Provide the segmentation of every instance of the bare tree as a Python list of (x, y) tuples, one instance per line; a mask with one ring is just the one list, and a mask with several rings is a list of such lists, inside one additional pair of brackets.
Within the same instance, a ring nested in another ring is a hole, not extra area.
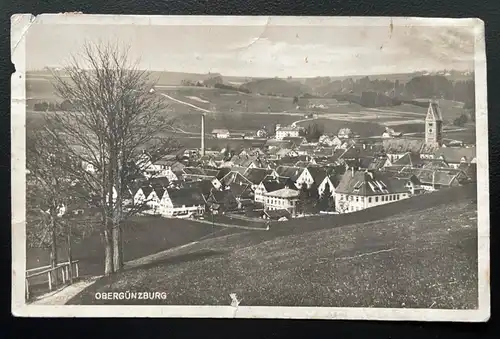
[[(60, 149), (49, 139), (44, 138), (44, 134), (37, 131), (31, 131), (27, 139), (27, 190), (26, 213), (27, 219), (26, 230), (28, 247), (38, 247), (50, 249), (50, 264), (52, 268), (57, 267), (59, 259), (58, 254), (59, 244), (65, 228), (61, 218), (65, 209), (70, 185), (70, 181), (64, 175), (61, 164), (65, 159)], [(54, 274), (54, 280), (57, 285), (57, 276)]]
[[(56, 92), (61, 99), (70, 101), (73, 110), (55, 112), (47, 118), (46, 130), (51, 139), (72, 159), (73, 165), (64, 168), (67, 175), (80, 184), (90, 201), (101, 211), (100, 229), (105, 247), (105, 274), (108, 275), (121, 269), (123, 265), (122, 227), (125, 220), (139, 210), (139, 206), (124, 207), (124, 196), (133, 177), (151, 162), (179, 148), (173, 138), (163, 137), (162, 133), (171, 129), (171, 121), (165, 117), (166, 105), (162, 97), (153, 93), (154, 81), (147, 72), (139, 69), (136, 63), (129, 63), (128, 51), (120, 49), (117, 45), (85, 43), (81, 54), (73, 56), (68, 66), (60, 73), (54, 74), (54, 85)], [(149, 161), (141, 161), (147, 153)]]

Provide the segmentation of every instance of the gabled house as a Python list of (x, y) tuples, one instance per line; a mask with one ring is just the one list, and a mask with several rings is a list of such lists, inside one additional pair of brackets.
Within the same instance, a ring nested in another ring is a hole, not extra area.
[(265, 178), (269, 176), (274, 177), (278, 177), (278, 175), (276, 171), (272, 169), (252, 168), (248, 168), (243, 174), (243, 176), (247, 179), (250, 184), (252, 189), (255, 190), (255, 189), (264, 179)]
[(467, 182), (468, 177), (464, 172), (458, 169), (448, 168), (450, 169), (420, 169), (413, 172), (420, 182), (422, 188), (429, 191), (433, 191), (441, 189), (441, 188), (454, 187), (461, 185), (462, 182)]
[(335, 196), (335, 208), (338, 213), (348, 213), (362, 210), (367, 208), (397, 201), (403, 199), (409, 198), (411, 193), (404, 180), (400, 180), (387, 173), (367, 171), (356, 171), (352, 170), (345, 173), (337, 186)]
[(476, 148), (474, 147), (465, 148), (465, 147), (459, 148), (461, 147), (442, 147), (434, 153), (434, 159), (440, 159), (445, 161), (451, 166), (449, 167), (457, 168), (463, 163), (469, 164), (472, 163), (476, 163)]
[(198, 160), (200, 164), (204, 167), (213, 168), (218, 168), (224, 161), (224, 157), (221, 153), (217, 155), (205, 155), (203, 156)]
[(292, 126), (280, 127), (282, 126), (277, 126), (276, 133), (276, 139), (279, 140), (283, 140), (283, 138), (288, 137), (299, 137), (300, 130), (298, 127)]
[(150, 185), (144, 185), (137, 189), (135, 193), (133, 198), (133, 202), (135, 206), (140, 206), (146, 202), (149, 196), (153, 189)]
[(338, 136), (321, 135), (318, 141), (319, 144), (334, 147), (339, 147), (342, 143), (342, 142)]
[(265, 198), (265, 194), (274, 191), (287, 187), (294, 187), (294, 183), (288, 178), (284, 177), (276, 177), (271, 176), (264, 178), (260, 184), (255, 187), (254, 192), (254, 201), (260, 203), (264, 203)]
[(294, 157), (298, 156), (298, 153), (290, 148), (274, 148), (270, 150), (269, 151), (269, 159), (274, 160), (279, 160), (285, 157)]
[(239, 205), (238, 201), (230, 189), (226, 189), (224, 190), (212, 190), (208, 197), (206, 201), (208, 206), (211, 210), (215, 210), (219, 213), (222, 213), (234, 211), (238, 209)]
[(193, 215), (200, 215), (204, 214), (206, 202), (200, 190), (196, 187), (190, 187), (188, 188), (168, 189), (164, 195), (160, 203), (160, 214), (165, 217), (179, 217), (177, 218), (189, 217)]
[(439, 159), (427, 159), (424, 161), (426, 161), (424, 165), (421, 167), (424, 169), (432, 170), (439, 169), (445, 169), (452, 168), (445, 160)]
[(398, 160), (404, 156), (408, 153), (418, 154), (420, 155), (422, 147), (425, 145), (424, 141), (420, 139), (410, 139), (401, 138), (395, 139), (383, 140), (382, 146), (389, 161), (393, 163)]
[(218, 180), (216, 181), (208, 179), (203, 180), (195, 181), (194, 181), (182, 183), (183, 184), (179, 187), (176, 188), (187, 188), (196, 189), (200, 191), (205, 199), (208, 198), (209, 194), (214, 190), (218, 190), (222, 189), (222, 186)]
[(418, 153), (411, 152), (407, 152), (400, 157), (396, 160), (392, 161), (388, 158), (387, 159), (384, 166), (397, 166), (402, 167), (417, 168), (421, 168), (425, 165), (426, 161), (422, 159)]
[(300, 167), (284, 166), (280, 166), (276, 169), (276, 173), (280, 176), (290, 178), (291, 181), (295, 183), (296, 188), (300, 188), (304, 183), (308, 188), (314, 181), (314, 180), (307, 168)]
[(304, 144), (303, 145), (299, 145), (301, 146), (295, 149), (295, 150), (299, 156), (304, 156), (313, 154), (317, 147), (316, 145)]
[(222, 186), (228, 186), (232, 184), (246, 185), (253, 184), (242, 174), (247, 170), (245, 169), (239, 170), (235, 169), (230, 169), (232, 170), (220, 179)]
[(287, 210), (293, 217), (297, 211), (297, 205), (299, 200), (299, 196), (300, 192), (296, 190), (285, 187), (281, 189), (269, 192), (264, 194), (264, 210)]

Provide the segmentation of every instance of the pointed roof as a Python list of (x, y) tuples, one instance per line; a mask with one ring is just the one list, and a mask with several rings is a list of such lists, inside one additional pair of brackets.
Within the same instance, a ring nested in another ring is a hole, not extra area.
[(198, 187), (185, 187), (187, 188), (173, 189), (168, 189), (167, 191), (174, 207), (189, 206), (197, 205), (201, 205), (205, 204), (205, 200), (202, 193)]
[(430, 101), (429, 104), (428, 112), (427, 113), (426, 120), (443, 121), (441, 111), (437, 102)]
[(252, 183), (257, 185), (261, 183), (264, 179), (267, 176), (273, 173), (275, 171), (271, 169), (255, 168), (249, 168), (244, 172), (243, 176), (247, 179)]
[(407, 152), (400, 158), (393, 163), (394, 166), (403, 166), (418, 167), (423, 165), (424, 161), (420, 158), (419, 154), (412, 152)]

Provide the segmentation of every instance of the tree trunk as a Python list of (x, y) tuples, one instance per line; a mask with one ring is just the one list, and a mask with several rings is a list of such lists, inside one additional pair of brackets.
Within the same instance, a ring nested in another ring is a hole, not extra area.
[(69, 280), (71, 285), (73, 282), (73, 276), (72, 255), (71, 238), (72, 240), (71, 231), (71, 224), (72, 223), (68, 222), (67, 231), (67, 252), (69, 267)]
[[(51, 268), (56, 268), (58, 264), (57, 242), (57, 231), (55, 221), (53, 217), (51, 217), (51, 233), (52, 231), (51, 238), (52, 238), (51, 245)], [(52, 274), (53, 276), (53, 281), (54, 285), (58, 285), (58, 279), (57, 272), (54, 270)]]
[(107, 276), (110, 275), (115, 272), (114, 271), (113, 258), (113, 242), (111, 232), (110, 230), (106, 229), (105, 231), (104, 229), (105, 255), (105, 273), (103, 273)]
[(112, 231), (113, 249), (113, 263), (115, 272), (120, 271), (123, 267), (123, 258), (122, 239), (122, 234), (121, 225), (114, 225), (113, 232)]

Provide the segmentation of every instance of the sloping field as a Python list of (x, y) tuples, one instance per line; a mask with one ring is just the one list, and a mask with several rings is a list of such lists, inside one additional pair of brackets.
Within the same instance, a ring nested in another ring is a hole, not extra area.
[[(139, 258), (157, 252), (186, 244), (199, 239), (239, 232), (239, 230), (223, 228), (215, 226), (212, 231), (213, 226), (182, 219), (169, 219), (151, 216), (138, 216), (129, 220), (124, 227), (123, 239), (124, 243), (124, 260), (127, 261)], [(99, 233), (95, 232), (82, 240), (75, 239), (73, 246), (73, 260), (80, 260), (81, 275), (99, 275), (104, 273), (104, 250)], [(27, 269), (49, 264), (49, 251), (41, 249), (30, 249), (27, 253)], [(66, 244), (62, 244), (59, 253), (59, 261), (67, 261)]]
[[(302, 219), (271, 225), (271, 230), (266, 232), (246, 232), (201, 242), (175, 251), (146, 266), (130, 270), (109, 278), (104, 278), (71, 300), (69, 304), (93, 304), (100, 303), (133, 304), (144, 303), (169, 304), (230, 305), (229, 293), (236, 293), (242, 305), (262, 306), (402, 307), (425, 308), (477, 308), (477, 266), (476, 185), (471, 185), (414, 198), (350, 214)], [(153, 301), (133, 300), (102, 301), (94, 299), (95, 292), (120, 292), (125, 291), (167, 292), (166, 299)]]

